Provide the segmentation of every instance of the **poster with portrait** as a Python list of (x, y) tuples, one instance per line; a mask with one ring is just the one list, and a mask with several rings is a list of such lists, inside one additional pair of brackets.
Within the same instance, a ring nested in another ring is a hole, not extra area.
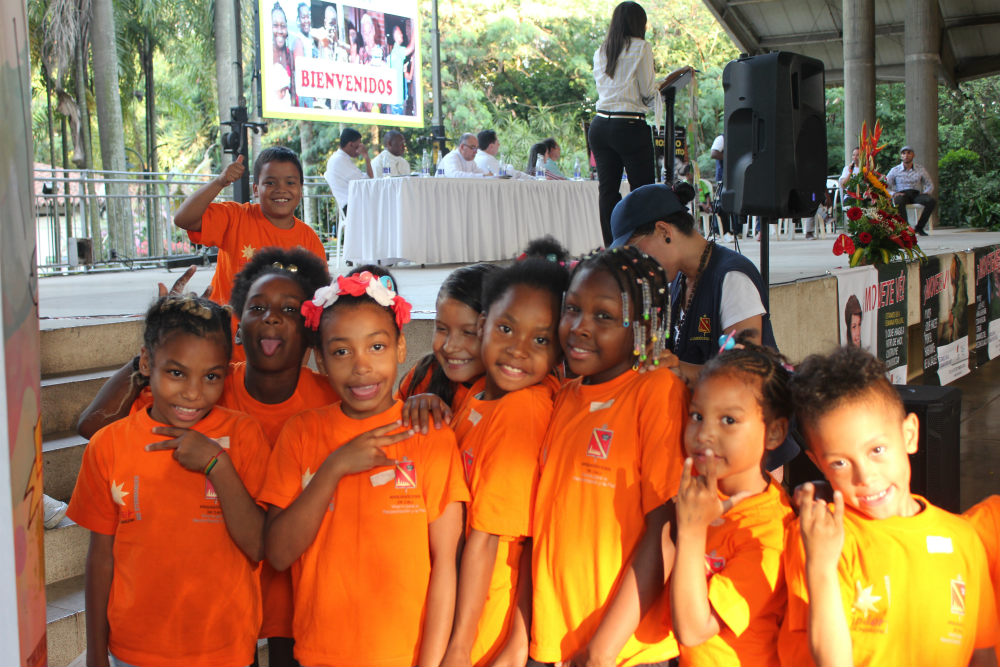
[(417, 0), (349, 0), (345, 2), (328, 2), (324, 0), (259, 0), (262, 117), (414, 127), (423, 127), (420, 72), (419, 6)]
[(907, 316), (906, 265), (900, 262), (878, 266), (878, 317), (877, 330), (878, 334), (877, 349), (878, 356), (886, 365), (890, 381), (895, 384), (905, 384), (907, 380), (908, 355)]
[(864, 348), (873, 354), (877, 354), (878, 348), (877, 334), (878, 330), (878, 272), (874, 267), (866, 266), (838, 271), (836, 275), (838, 282), (838, 317), (840, 328), (840, 344)]
[(945, 385), (969, 373), (968, 313), (969, 297), (969, 283), (964, 253), (931, 256), (920, 266), (921, 323), (924, 353), (924, 384)]
[(975, 335), (977, 363), (981, 365), (1000, 355), (1000, 246), (990, 246), (975, 249)]

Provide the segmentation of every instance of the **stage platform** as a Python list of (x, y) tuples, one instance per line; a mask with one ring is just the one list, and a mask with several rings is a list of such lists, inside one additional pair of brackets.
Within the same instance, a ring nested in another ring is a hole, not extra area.
[[(770, 239), (771, 312), (779, 348), (795, 361), (809, 353), (828, 349), (838, 342), (837, 291), (836, 271), (847, 267), (847, 257), (832, 255), (833, 236), (815, 240), (804, 240), (800, 236), (794, 240)], [(133, 271), (86, 273), (44, 277), (39, 280), (39, 308), (42, 329), (134, 319), (143, 312), (155, 295), (158, 281), (169, 285), (181, 274), (181, 270), (143, 269)], [(413, 304), (414, 325), (421, 329), (419, 336), (411, 337), (411, 351), (422, 354), (424, 341), (429, 342), (429, 331), (424, 331), (421, 322), (433, 319), (436, 294), (443, 280), (457, 265), (422, 266), (403, 264), (391, 267), (399, 282), (402, 294)], [(1000, 243), (1000, 232), (942, 228), (921, 239), (921, 246), (928, 255), (947, 254)], [(190, 284), (190, 288), (201, 293), (209, 283), (214, 267), (200, 267)], [(759, 266), (760, 242), (743, 238), (738, 249)], [(919, 322), (918, 291), (911, 293), (909, 325)], [(917, 290), (918, 264), (911, 264), (910, 289)]]

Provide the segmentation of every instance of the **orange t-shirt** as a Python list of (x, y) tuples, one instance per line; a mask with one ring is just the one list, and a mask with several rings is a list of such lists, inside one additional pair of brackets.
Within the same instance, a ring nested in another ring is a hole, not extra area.
[[(847, 507), (844, 516), (845, 541), (838, 567), (843, 606), (852, 637), (854, 665), (882, 667), (924, 665), (966, 667), (974, 649), (995, 646), (997, 619), (983, 546), (969, 522), (914, 496), (926, 509), (914, 516), (872, 520)], [(797, 519), (789, 526), (784, 557), (788, 604), (778, 643), (781, 665), (801, 667), (814, 664), (808, 643), (808, 593), (805, 581), (805, 556)]]
[[(1000, 616), (1000, 495), (992, 495), (966, 511), (963, 516), (971, 521), (984, 545), (995, 594), (995, 606)], [(997, 659), (1000, 664), (1000, 637), (998, 635), (996, 649)]]
[[(533, 605), (531, 657), (542, 663), (569, 660), (590, 641), (616, 591), (622, 573), (645, 530), (645, 515), (673, 496), (678, 489), (683, 459), (681, 445), (688, 400), (687, 389), (668, 369), (644, 373), (629, 370), (612, 380), (596, 385), (583, 385), (580, 378), (567, 382), (556, 396), (551, 422), (543, 443), (540, 477), (533, 521)], [(660, 662), (678, 655), (677, 642), (662, 620), (669, 607), (669, 595), (662, 595), (617, 657), (619, 666)]]
[(212, 289), (211, 300), (224, 305), (229, 303), (234, 277), (258, 250), (267, 247), (295, 248), (301, 247), (326, 261), (325, 250), (316, 232), (296, 217), (292, 229), (282, 229), (275, 226), (263, 215), (259, 204), (242, 204), (234, 202), (210, 203), (201, 219), (201, 231), (188, 231), (189, 239), (195, 243), (219, 248), (216, 270), (211, 282)]
[(468, 396), (452, 421), (472, 499), (467, 516), (467, 530), (474, 529), (499, 536), (498, 550), (484, 607), (479, 622), (471, 656), (474, 666), (490, 664), (507, 639), (514, 611), (519, 574), (518, 566), (525, 540), (531, 535), (531, 520), (538, 477), (538, 459), (542, 441), (551, 416), (554, 395), (559, 387), (557, 379), (550, 375), (543, 382), (490, 401)]
[[(172, 457), (172, 450), (146, 452), (145, 445), (168, 438), (151, 432), (158, 425), (145, 410), (110, 424), (96, 433), (86, 448), (68, 512), (69, 518), (95, 533), (114, 536), (114, 571), (107, 611), (110, 651), (127, 664), (167, 667), (180, 664), (211, 667), (246, 665), (252, 662), (262, 613), (256, 564), (247, 559), (229, 535), (214, 488), (203, 474), (186, 470)], [(251, 418), (216, 406), (195, 428), (221, 444), (227, 451), (248, 492), (256, 498), (263, 482), (268, 449), (259, 425)]]
[[(404, 377), (399, 385), (397, 394), (400, 399), (404, 400), (414, 395), (428, 392), (432, 374), (438, 366), (435, 360), (426, 374), (416, 386), (412, 386), (416, 367), (412, 368)], [(457, 411), (472, 389), (478, 383), (482, 384), (484, 378), (480, 377), (470, 385), (453, 382), (454, 396), (450, 406), (453, 411)]]
[[(296, 660), (305, 665), (365, 664), (373, 667), (416, 664), (420, 644), (431, 566), (428, 527), (453, 502), (467, 502), (469, 497), (451, 429), (431, 429), (427, 435), (416, 434), (383, 450), (398, 465), (385, 467), (341, 478), (315, 539), (291, 567), (295, 596), (294, 632)], [(401, 418), (402, 405), (397, 401), (388, 411), (362, 420), (348, 418), (338, 404), (304, 412), (290, 419), (272, 452), (261, 501), (284, 509), (291, 504), (331, 452), (363, 433)]]
[[(295, 391), (287, 400), (276, 404), (267, 404), (258, 401), (249, 394), (245, 385), (246, 363), (231, 364), (230, 370), (225, 379), (225, 387), (219, 405), (255, 416), (259, 421), (265, 435), (268, 447), (272, 449), (283, 426), (294, 415), (305, 410), (332, 404), (341, 400), (325, 377), (306, 367), (301, 368)], [(293, 597), (290, 571), (276, 572), (269, 562), (263, 561), (260, 573), (263, 610), (263, 620), (258, 637), (292, 637)]]
[(786, 527), (795, 517), (787, 496), (779, 484), (771, 480), (766, 490), (740, 502), (722, 517), (722, 524), (708, 527), (705, 556), (708, 581), (708, 596), (712, 608), (724, 624), (717, 635), (697, 646), (680, 646), (680, 662), (681, 666), (734, 665), (769, 667), (778, 664), (777, 639), (787, 597), (781, 563)]

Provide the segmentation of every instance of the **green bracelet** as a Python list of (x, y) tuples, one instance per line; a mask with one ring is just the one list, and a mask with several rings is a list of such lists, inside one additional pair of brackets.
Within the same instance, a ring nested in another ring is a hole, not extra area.
[(209, 475), (209, 474), (216, 465), (218, 461), (218, 459), (222, 452), (221, 451), (213, 457), (206, 466), (203, 472), (205, 476)]

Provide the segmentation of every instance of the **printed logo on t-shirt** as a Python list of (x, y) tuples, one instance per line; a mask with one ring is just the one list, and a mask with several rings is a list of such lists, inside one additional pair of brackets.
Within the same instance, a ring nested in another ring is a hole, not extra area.
[(875, 584), (865, 585), (860, 581), (855, 582), (855, 594), (851, 609), (850, 629), (854, 631), (886, 634), (888, 630), (887, 614), (889, 601), (887, 597), (890, 587), (889, 575), (885, 575), (884, 580), (884, 591), (875, 592)]
[(117, 483), (113, 478), (110, 483), (110, 489), (112, 500), (118, 507), (118, 516), (119, 523), (127, 523), (141, 519), (138, 497), (139, 483), (139, 476), (134, 474), (132, 482), (133, 482), (132, 491), (125, 491), (126, 482)]
[(471, 483), (471, 478), (474, 461), (474, 454), (470, 449), (462, 450), (462, 460), (465, 477), (467, 484)]
[(594, 428), (588, 446), (587, 455), (599, 459), (608, 459), (613, 436), (613, 431), (603, 428)]
[(705, 554), (706, 570), (706, 574), (709, 576), (719, 573), (725, 568), (726, 560), (724, 557), (716, 555), (718, 551), (714, 550), (709, 554)]
[(252, 259), (256, 252), (252, 245), (248, 244), (243, 247), (242, 252), (242, 256), (244, 263)]
[(311, 470), (311, 468), (307, 468), (305, 472), (301, 475), (301, 488), (304, 490), (312, 480), (315, 474)]
[(951, 593), (950, 597), (951, 603), (951, 613), (964, 616), (965, 610), (966, 585), (960, 574), (950, 581), (950, 587)]
[(400, 489), (408, 489), (417, 487), (417, 475), (414, 462), (410, 461), (405, 456), (402, 460), (397, 462), (395, 466), (395, 488)]
[(205, 499), (217, 500), (218, 496), (213, 484), (206, 476), (205, 481)]
[(468, 417), (468, 421), (470, 421), (474, 426), (478, 424), (483, 416), (474, 409), (470, 409)]

